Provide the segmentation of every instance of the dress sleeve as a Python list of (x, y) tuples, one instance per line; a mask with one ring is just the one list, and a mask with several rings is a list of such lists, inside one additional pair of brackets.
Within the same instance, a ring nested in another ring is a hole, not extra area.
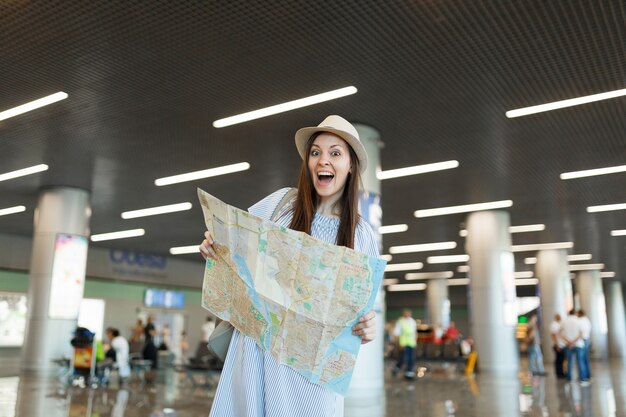
[(282, 199), (287, 193), (290, 189), (290, 187), (285, 187), (274, 192), (253, 205), (248, 210), (249, 213), (262, 218), (269, 220), (272, 214)]
[(370, 256), (376, 257), (380, 257), (380, 253), (377, 240), (375, 236), (374, 232), (369, 224), (362, 217), (359, 221), (355, 235), (355, 250), (356, 250)]

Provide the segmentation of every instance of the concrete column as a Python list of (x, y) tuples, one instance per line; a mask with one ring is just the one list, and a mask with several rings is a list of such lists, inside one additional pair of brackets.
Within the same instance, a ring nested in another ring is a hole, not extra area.
[(34, 233), (29, 278), (27, 327), (21, 361), (21, 366), (23, 371), (45, 374), (57, 368), (51, 360), (62, 357), (70, 357), (72, 350), (69, 342), (76, 326), (79, 305), (83, 293), (89, 230), (88, 225), (90, 216), (89, 193), (84, 190), (66, 187), (55, 187), (41, 191), (34, 217)]
[(596, 359), (604, 359), (608, 357), (607, 344), (607, 328), (606, 307), (602, 285), (598, 270), (579, 271), (576, 276), (576, 282), (577, 292), (580, 298), (580, 305), (591, 322), (591, 333), (590, 337), (591, 345), (591, 350), (590, 357)]
[(519, 367), (519, 357), (515, 334), (515, 328), (517, 320), (516, 295), (514, 272), (514, 259), (511, 250), (511, 241), (508, 229), (510, 225), (509, 213), (502, 211), (485, 211), (472, 213), (468, 216), (467, 223), (468, 235), (466, 241), (466, 249), (470, 257), (469, 263), (472, 277), (470, 286), (471, 312), (471, 334), (474, 338), (481, 372), (488, 372), (498, 375), (515, 376)]
[(556, 314), (559, 314), (563, 320), (567, 317), (568, 311), (566, 304), (567, 286), (571, 287), (566, 250), (544, 250), (537, 253), (536, 275), (539, 281), (541, 313), (541, 331), (542, 349), (545, 360), (552, 363), (555, 359), (550, 332), (550, 326)]
[[(377, 316), (376, 322), (377, 328), (376, 340), (361, 347), (357, 360), (348, 393), (344, 400), (346, 417), (383, 417), (385, 412), (384, 369), (383, 365), (385, 309), (384, 304), (384, 292), (381, 287), (374, 306)], [(363, 189), (360, 196), (360, 203), (361, 215), (369, 222), (378, 238), (380, 248), (382, 249), (382, 238), (378, 232), (382, 219), (382, 211), (380, 205), (380, 182), (376, 176), (376, 172), (380, 170), (380, 150), (382, 146), (379, 132), (372, 127), (360, 124), (354, 124), (368, 155), (368, 167), (362, 175)]]
[(622, 287), (622, 283), (618, 281), (613, 281), (606, 284), (607, 292), (607, 309), (608, 329), (609, 353), (611, 357), (626, 358), (626, 313), (625, 313)]
[(427, 295), (428, 317), (428, 321), (433, 325), (441, 324), (443, 328), (447, 328), (450, 321), (450, 304), (448, 296), (448, 292), (447, 279), (430, 279), (427, 284)]

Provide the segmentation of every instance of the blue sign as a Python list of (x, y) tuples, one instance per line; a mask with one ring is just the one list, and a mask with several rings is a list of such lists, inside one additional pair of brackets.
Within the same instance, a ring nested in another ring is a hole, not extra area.
[(146, 307), (169, 308), (184, 308), (185, 304), (185, 296), (184, 292), (159, 289), (147, 289), (144, 298), (144, 304)]
[(109, 252), (110, 259), (114, 264), (150, 268), (162, 270), (166, 267), (167, 259), (165, 256), (153, 255), (124, 250), (117, 250), (111, 249)]

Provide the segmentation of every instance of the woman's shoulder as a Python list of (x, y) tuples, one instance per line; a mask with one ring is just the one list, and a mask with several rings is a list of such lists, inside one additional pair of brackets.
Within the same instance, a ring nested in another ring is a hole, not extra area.
[(355, 233), (355, 250), (357, 247), (359, 251), (371, 256), (379, 257), (380, 253), (378, 245), (378, 240), (376, 235), (370, 224), (363, 217), (359, 216), (359, 219)]
[(270, 218), (272, 214), (277, 207), (285, 197), (289, 194), (293, 194), (295, 189), (291, 187), (284, 187), (272, 193), (256, 203), (247, 210), (252, 214), (265, 218)]

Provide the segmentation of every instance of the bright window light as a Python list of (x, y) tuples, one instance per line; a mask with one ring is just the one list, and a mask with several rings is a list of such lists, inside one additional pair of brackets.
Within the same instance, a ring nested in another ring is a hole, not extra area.
[(512, 110), (505, 112), (507, 118), (513, 118), (548, 111), (574, 106), (598, 101), (608, 99), (619, 97), (626, 95), (626, 89), (621, 89), (612, 91), (564, 100), (538, 105)]
[(509, 232), (511, 233), (515, 233), (532, 232), (541, 231), (545, 230), (545, 225), (543, 224), (533, 224), (529, 225), (509, 226)]
[(612, 230), (611, 232), (611, 236), (626, 236), (626, 229), (623, 229), (619, 230)]
[(441, 242), (421, 244), (408, 245), (396, 246), (392, 246), (389, 250), (391, 254), (409, 253), (431, 251), (452, 249), (456, 248), (457, 244), (453, 240), (448, 242)]
[(380, 234), (384, 234), (397, 233), (404, 232), (408, 230), (408, 225), (404, 224), (398, 224), (396, 225), (392, 225), (382, 226), (378, 229)]
[(454, 274), (452, 271), (442, 271), (438, 272), (429, 272), (413, 273), (409, 273), (405, 274), (405, 280), (431, 279), (435, 279), (452, 278)]
[(555, 243), (534, 244), (522, 245), (512, 245), (511, 249), (513, 253), (514, 252), (535, 251), (545, 250), (568, 249), (574, 246), (573, 242), (557, 242)]
[(32, 174), (48, 170), (48, 165), (42, 164), (22, 169), (5, 173), (0, 175), (0, 181), (3, 181), (15, 178)]
[(447, 281), (447, 285), (450, 286), (460, 286), (469, 285), (470, 281), (470, 279), (468, 278), (458, 278), (454, 279), (450, 279)]
[(397, 284), (399, 280), (395, 278), (390, 278), (392, 279), (383, 279), (382, 281), (382, 285), (385, 286), (390, 285)]
[(166, 177), (160, 178), (155, 180), (155, 185), (162, 186), (189, 181), (222, 175), (247, 170), (250, 168), (250, 164), (246, 162), (238, 163), (204, 170), (187, 173)]
[(129, 230), (100, 234), (92, 235), (90, 240), (96, 242), (98, 241), (102, 241), (118, 239), (142, 236), (146, 233), (144, 229), (133, 229)]
[(537, 263), (537, 258), (535, 257), (528, 257), (524, 259), (524, 263), (528, 265), (535, 264)]
[(391, 261), (393, 257), (391, 256), (393, 255), (388, 254), (384, 254), (383, 256), (382, 254), (380, 258), (387, 261), (387, 262)]
[(590, 206), (586, 209), (588, 213), (597, 212), (611, 211), (618, 210), (622, 210), (626, 209), (626, 203), (621, 203), (617, 204), (602, 205), (594, 206)]
[(257, 119), (284, 112), (304, 107), (339, 98), (354, 94), (359, 90), (353, 86), (343, 88), (319, 94), (264, 108), (217, 120), (212, 123), (215, 128), (220, 128)]
[(560, 174), (560, 178), (563, 180), (566, 180), (599, 175), (611, 174), (615, 173), (626, 172), (626, 165), (625, 165), (611, 167), (601, 168), (586, 170), (570, 172)]
[(514, 275), (515, 278), (532, 278), (534, 274), (533, 271), (518, 271), (520, 272), (515, 272)]
[(575, 255), (571, 255), (567, 256), (567, 260), (570, 262), (575, 261), (585, 261), (593, 259), (591, 254), (577, 254)]
[(15, 207), (3, 208), (5, 209), (0, 209), (0, 216), (8, 215), (25, 211), (27, 207), (23, 206), (13, 206)]
[(538, 283), (538, 279), (536, 278), (530, 278), (526, 279), (519, 279), (515, 280), (515, 285), (518, 286), (528, 286), (537, 285)]
[(127, 219), (150, 216), (181, 211), (190, 210), (192, 207), (192, 203), (186, 202), (182, 203), (168, 205), (149, 208), (130, 211), (123, 212), (120, 216), (124, 219)]
[(459, 162), (455, 160), (441, 162), (421, 165), (420, 165), (396, 169), (384, 171), (380, 171), (376, 173), (377, 178), (381, 180), (400, 177), (420, 174), (437, 171), (455, 168), (459, 166)]
[(64, 92), (58, 92), (51, 95), (35, 100), (13, 108), (0, 112), (0, 121), (31, 111), (36, 109), (59, 101), (67, 98), (68, 94)]
[(599, 274), (601, 278), (614, 278), (616, 276), (615, 272), (602, 272)]
[(418, 218), (430, 217), (435, 216), (453, 214), (470, 212), (488, 210), (510, 207), (513, 205), (512, 200), (504, 200), (500, 201), (463, 205), (419, 210), (414, 212), (414, 216)]
[(414, 262), (413, 263), (409, 263), (387, 264), (384, 272), (401, 271), (414, 270), (418, 270), (423, 268), (423, 263), (421, 262)]
[(469, 255), (465, 254), (460, 255), (438, 256), (431, 256), (427, 258), (427, 263), (431, 264), (452, 263), (460, 263), (469, 261)]
[(570, 271), (575, 271), (594, 270), (600, 270), (604, 269), (605, 265), (602, 263), (597, 263), (595, 264), (578, 264), (570, 265), (569, 268)]
[(185, 254), (198, 253), (200, 252), (199, 247), (199, 245), (190, 245), (192, 246), (188, 246), (174, 247), (170, 248), (169, 252), (173, 255)]
[(410, 284), (399, 284), (391, 285), (387, 287), (387, 291), (395, 292), (396, 291), (420, 291), (426, 289), (426, 284), (422, 283), (412, 283)]

